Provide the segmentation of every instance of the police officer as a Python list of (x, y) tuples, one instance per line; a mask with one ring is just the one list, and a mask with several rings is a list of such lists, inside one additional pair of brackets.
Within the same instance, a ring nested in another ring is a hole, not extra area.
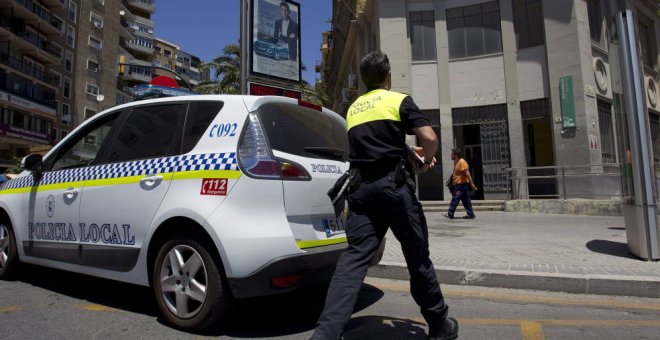
[[(361, 179), (347, 196), (349, 211), (346, 231), (349, 245), (340, 257), (329, 288), (324, 309), (311, 339), (339, 339), (351, 315), (369, 265), (378, 249), (389, 226), (401, 245), (410, 275), (410, 285), (413, 298), (420, 307), (429, 329), (429, 339), (456, 339), (459, 326), (455, 319), (447, 317), (448, 308), (444, 301), (429, 254), (427, 225), (421, 205), (415, 196), (413, 172), (423, 173), (435, 165), (435, 156), (438, 146), (437, 138), (428, 121), (409, 96), (389, 90), (391, 86), (391, 75), (388, 57), (380, 51), (370, 53), (361, 60), (360, 73), (368, 91), (353, 103), (347, 113), (350, 167), (357, 170)], [(414, 166), (405, 141), (405, 133), (417, 135), (422, 148), (416, 149), (424, 154), (424, 165)]]

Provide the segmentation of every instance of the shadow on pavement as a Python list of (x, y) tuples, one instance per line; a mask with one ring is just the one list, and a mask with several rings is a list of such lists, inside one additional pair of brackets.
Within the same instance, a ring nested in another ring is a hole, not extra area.
[[(254, 338), (283, 336), (305, 332), (313, 330), (317, 320), (323, 308), (327, 291), (327, 285), (304, 288), (291, 293), (259, 298), (237, 300), (231, 317), (221, 328), (205, 335), (217, 336), (222, 335), (241, 338)], [(368, 307), (382, 298), (385, 292), (367, 284), (363, 284), (354, 312), (355, 313)]]
[[(312, 330), (323, 308), (327, 291), (327, 285), (300, 288), (294, 292), (271, 296), (236, 300), (228, 319), (219, 326), (203, 332), (190, 334), (213, 336), (223, 335), (232, 337), (247, 338), (286, 336)], [(26, 264), (22, 265), (15, 280), (59, 294), (96, 304), (153, 317), (160, 323), (170, 327), (160, 315), (153, 292), (150, 288), (49, 268)], [(385, 292), (364, 283), (354, 313), (365, 309), (382, 298)]]
[(347, 340), (370, 339), (378, 340), (385, 339), (426, 339), (427, 335), (425, 329), (425, 324), (413, 320), (394, 318), (379, 316), (361, 316), (352, 319), (346, 327), (343, 339)]
[(638, 258), (629, 253), (627, 244), (620, 242), (605, 240), (594, 240), (587, 242), (586, 247), (593, 252), (630, 259), (639, 260)]

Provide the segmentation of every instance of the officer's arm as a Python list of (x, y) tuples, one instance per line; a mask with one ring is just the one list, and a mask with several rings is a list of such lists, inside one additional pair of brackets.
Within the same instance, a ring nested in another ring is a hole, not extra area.
[(424, 149), (424, 157), (426, 160), (433, 159), (433, 166), (435, 163), (434, 155), (437, 153), (438, 147), (438, 140), (437, 136), (434, 131), (430, 126), (422, 126), (420, 127), (412, 128), (413, 132), (417, 135), (420, 146)]

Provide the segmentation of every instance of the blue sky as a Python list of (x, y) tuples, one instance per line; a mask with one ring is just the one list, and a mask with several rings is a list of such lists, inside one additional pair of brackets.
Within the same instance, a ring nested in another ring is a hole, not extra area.
[[(222, 50), (225, 45), (238, 42), (240, 29), (240, 0), (156, 0), (156, 13), (151, 17), (155, 23), (155, 33), (157, 37), (178, 45), (182, 50), (197, 56), (206, 62), (222, 54)], [(330, 30), (329, 20), (332, 14), (332, 0), (298, 0), (301, 12), (301, 43), (302, 61), (308, 69), (302, 73), (302, 78), (313, 85), (317, 76), (314, 70), (321, 57), (320, 52), (321, 32)]]

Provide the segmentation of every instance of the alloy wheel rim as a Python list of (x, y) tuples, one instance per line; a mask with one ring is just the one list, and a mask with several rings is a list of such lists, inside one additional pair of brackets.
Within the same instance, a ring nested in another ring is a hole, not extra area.
[(200, 254), (192, 247), (185, 245), (178, 245), (169, 250), (167, 255), (161, 266), (160, 282), (163, 300), (171, 312), (178, 317), (184, 319), (191, 318), (198, 314), (204, 304), (207, 295), (208, 277), (204, 262)]
[(3, 224), (0, 224), (0, 269), (3, 269), (6, 265), (9, 255), (9, 234), (7, 226)]

